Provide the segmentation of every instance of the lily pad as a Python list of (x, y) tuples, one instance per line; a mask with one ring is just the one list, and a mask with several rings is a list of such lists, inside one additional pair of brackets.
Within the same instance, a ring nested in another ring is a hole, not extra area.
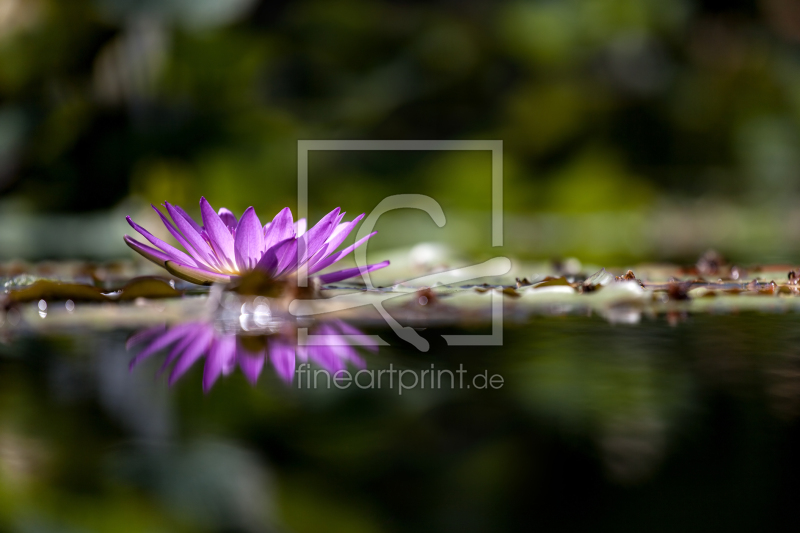
[(19, 303), (43, 300), (64, 300), (102, 302), (110, 300), (98, 288), (86, 285), (46, 280), (39, 280), (30, 285), (23, 288), (9, 291), (6, 297), (7, 303)]
[(563, 277), (547, 277), (544, 281), (534, 284), (532, 288), (537, 289), (546, 287), (559, 286), (573, 286), (566, 278), (567, 277), (561, 276)]
[(135, 300), (137, 298), (147, 298), (151, 299), (172, 298), (181, 296), (183, 292), (177, 290), (166, 280), (156, 277), (140, 277), (132, 280), (124, 286), (117, 299), (123, 301)]

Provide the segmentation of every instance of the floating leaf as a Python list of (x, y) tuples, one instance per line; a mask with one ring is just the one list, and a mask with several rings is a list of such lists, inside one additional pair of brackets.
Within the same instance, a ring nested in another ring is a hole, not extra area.
[(571, 285), (564, 276), (556, 278), (557, 277), (547, 277), (544, 281), (534, 284), (533, 287), (535, 289), (546, 287), (557, 286), (571, 286)]
[(100, 289), (87, 285), (46, 280), (40, 280), (27, 287), (10, 291), (7, 296), (8, 302), (13, 303), (19, 303), (43, 300), (62, 300), (85, 301), (93, 301), (97, 302), (110, 301), (110, 299), (102, 293)]
[(509, 296), (513, 298), (518, 298), (521, 296), (520, 295), (514, 288), (510, 287), (506, 287), (502, 289), (502, 293), (507, 296)]
[(127, 301), (142, 297), (151, 299), (170, 298), (182, 296), (182, 291), (178, 291), (167, 281), (162, 278), (154, 277), (140, 277), (132, 280), (123, 287), (120, 294), (117, 299), (120, 301)]

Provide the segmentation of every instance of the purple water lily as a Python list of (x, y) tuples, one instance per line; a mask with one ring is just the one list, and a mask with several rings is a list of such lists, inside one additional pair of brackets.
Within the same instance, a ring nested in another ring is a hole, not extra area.
[[(224, 283), (249, 271), (258, 270), (274, 278), (284, 277), (303, 269), (311, 276), (334, 264), (367, 241), (376, 231), (340, 251), (335, 252), (365, 215), (361, 215), (349, 222), (342, 222), (345, 213), (336, 208), (321, 219), (317, 224), (307, 231), (305, 218), (294, 222), (291, 210), (287, 207), (280, 211), (272, 221), (262, 226), (253, 207), (247, 208), (239, 221), (230, 210), (223, 208), (216, 212), (204, 197), (200, 201), (203, 226), (199, 224), (178, 206), (165, 202), (163, 206), (171, 218), (172, 222), (157, 208), (153, 206), (169, 232), (187, 252), (181, 250), (156, 237), (126, 216), (128, 223), (154, 246), (149, 246), (125, 235), (126, 244), (141, 255), (181, 278), (197, 284)], [(319, 275), (321, 283), (331, 283), (350, 278), (388, 266), (389, 261)]]
[(276, 334), (262, 337), (263, 342), (256, 348), (243, 341), (244, 337), (224, 333), (217, 330), (212, 322), (206, 321), (189, 322), (170, 327), (160, 326), (145, 329), (132, 336), (125, 345), (128, 349), (147, 342), (147, 346), (130, 361), (131, 370), (146, 359), (161, 351), (171, 347), (161, 367), (162, 372), (173, 365), (168, 381), (171, 386), (185, 374), (201, 358), (206, 357), (203, 376), (203, 390), (208, 392), (221, 375), (229, 375), (238, 366), (251, 384), (255, 386), (267, 360), (280, 379), (287, 383), (293, 383), (296, 363), (315, 363), (332, 375), (352, 364), (359, 368), (365, 368), (365, 362), (352, 346), (356, 344), (377, 352), (377, 344), (369, 337), (341, 320), (332, 320), (313, 328), (312, 335), (318, 335), (324, 341), (314, 345), (299, 346), (291, 328)]

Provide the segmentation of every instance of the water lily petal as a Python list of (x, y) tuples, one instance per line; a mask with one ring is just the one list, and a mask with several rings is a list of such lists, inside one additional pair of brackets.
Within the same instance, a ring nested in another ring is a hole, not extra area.
[(369, 265), (362, 267), (355, 267), (334, 272), (322, 275), (319, 276), (321, 283), (333, 283), (359, 275), (363, 273), (366, 273), (383, 268), (389, 265), (390, 261), (385, 261), (380, 263)]
[(231, 230), (235, 230), (238, 223), (237, 219), (233, 212), (228, 209), (223, 207), (219, 209), (218, 214), (225, 225)]
[(167, 328), (165, 324), (154, 326), (135, 333), (126, 341), (126, 350), (129, 350), (133, 347), (165, 332)]
[(338, 261), (366, 242), (369, 239), (378, 232), (372, 232), (355, 243), (339, 252), (338, 252), (316, 262), (310, 270), (310, 274), (313, 274), (322, 270), (330, 266)]
[(319, 364), (332, 372), (346, 368), (346, 363), (350, 362), (361, 368), (365, 366), (364, 360), (360, 358), (345, 336), (343, 336), (330, 324), (323, 324), (318, 329), (316, 334), (322, 343), (314, 347), (323, 346), (327, 347), (318, 350), (314, 349), (311, 350), (311, 357), (316, 360)]
[(131, 227), (147, 239), (152, 244), (162, 250), (175, 261), (193, 266), (197, 266), (197, 263), (188, 255), (162, 240), (154, 236), (144, 228), (132, 221), (131, 217), (127, 215), (126, 219)]
[[(323, 341), (323, 343), (308, 347), (308, 356), (310, 360), (318, 365), (331, 374), (333, 374), (347, 367), (337, 356), (332, 347), (328, 345), (328, 341)], [(324, 335), (323, 331), (319, 331), (314, 335)]]
[(198, 224), (198, 223), (179, 206), (173, 205), (174, 210), (181, 215), (182, 218), (191, 225), (194, 230), (199, 234), (201, 234), (204, 228)]
[(216, 258), (207, 242), (203, 238), (193, 225), (173, 206), (165, 201), (165, 206), (174, 222), (177, 227), (191, 246), (197, 252), (204, 262), (213, 268), (218, 269), (221, 267), (220, 261)]
[(333, 224), (333, 228), (334, 232), (335, 230), (341, 223), (341, 222), (346, 214), (346, 212), (342, 211), (340, 211)]
[(180, 357), (174, 367), (170, 375), (168, 382), (171, 386), (186, 373), (186, 372), (207, 350), (213, 338), (214, 331), (213, 328), (205, 328), (196, 335), (191, 343)]
[(170, 273), (182, 279), (198, 284), (205, 285), (215, 283), (227, 283), (231, 281), (231, 276), (199, 268), (192, 267), (169, 261), (163, 265)]
[(235, 246), (235, 256), (239, 271), (242, 272), (253, 270), (256, 266), (264, 253), (264, 239), (262, 227), (253, 207), (248, 207), (242, 216), (236, 229)]
[(342, 334), (353, 340), (357, 345), (365, 348), (374, 353), (378, 353), (378, 342), (354, 327), (341, 320), (336, 320), (332, 326), (340, 330)]
[(151, 204), (153, 208), (162, 220), (162, 222), (173, 237), (179, 242), (195, 261), (195, 262), (198, 267), (208, 267), (209, 265), (207, 261), (203, 259), (203, 256), (194, 249), (194, 248), (176, 228), (168, 218), (157, 208)]
[(295, 235), (299, 238), (306, 233), (307, 229), (307, 220), (304, 218), (297, 220), (294, 224)]
[(300, 264), (305, 263), (311, 257), (315, 255), (324, 244), (335, 228), (335, 220), (339, 217), (340, 211), (338, 207), (326, 215), (313, 227), (298, 240), (298, 248), (300, 251)]
[(204, 392), (208, 392), (226, 367), (230, 366), (230, 361), (235, 359), (235, 354), (236, 340), (234, 336), (223, 336), (216, 339), (212, 345), (205, 363), (203, 378), (203, 386)]
[(235, 370), (236, 366), (235, 345), (234, 341), (234, 347), (233, 352), (223, 363), (222, 371), (223, 375), (227, 376), (231, 374)]
[(363, 218), (364, 218), (365, 214), (361, 214), (352, 221), (344, 223), (340, 223), (334, 230), (326, 242), (326, 251), (325, 255), (332, 253), (342, 244), (347, 237)]
[(308, 346), (302, 345), (296, 345), (296, 361), (304, 362), (308, 362), (309, 358), (308, 357)]
[(257, 264), (255, 268), (272, 276), (276, 276), (279, 270), (279, 266), (284, 256), (288, 255), (287, 249), (290, 247), (295, 250), (295, 258), (296, 256), (296, 238), (290, 237), (267, 250)]
[(287, 242), (276, 251), (279, 261), (276, 275), (280, 276), (281, 275), (290, 273), (296, 270), (298, 262), (298, 244), (299, 240), (295, 238), (296, 239), (288, 239)]
[(241, 342), (237, 341), (236, 354), (237, 362), (243, 373), (249, 382), (254, 385), (256, 384), (264, 365), (265, 355), (263, 351), (257, 353), (253, 353), (249, 351), (243, 346)]
[(286, 383), (292, 383), (295, 372), (295, 351), (294, 346), (282, 341), (274, 340), (269, 343), (269, 355), (270, 361), (277, 375)]
[(157, 352), (165, 348), (184, 336), (189, 332), (197, 328), (197, 323), (188, 323), (174, 326), (164, 333), (164, 335), (158, 337), (141, 352), (132, 359), (129, 365), (131, 370), (142, 361)]
[(269, 249), (278, 243), (283, 241), (295, 235), (293, 219), (291, 211), (287, 206), (275, 216), (272, 222), (265, 226), (264, 239), (264, 243), (265, 249)]
[(147, 259), (160, 266), (164, 267), (167, 261), (172, 261), (173, 258), (161, 251), (143, 244), (139, 242), (127, 235), (122, 238), (126, 244), (135, 251)]
[(204, 329), (204, 325), (199, 323), (195, 323), (196, 329), (184, 335), (172, 348), (163, 362), (158, 372), (160, 376), (174, 361), (178, 359), (193, 342), (198, 334)]
[(234, 239), (226, 224), (214, 210), (205, 198), (201, 196), (200, 205), (205, 229), (212, 243), (212, 247), (217, 254), (227, 265), (233, 271), (236, 265), (234, 258)]

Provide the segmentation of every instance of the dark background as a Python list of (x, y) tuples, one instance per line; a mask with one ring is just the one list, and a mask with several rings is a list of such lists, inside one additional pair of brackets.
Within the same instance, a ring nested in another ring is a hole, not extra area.
[[(185, 0), (3, 0), (0, 4), (0, 253), (5, 258), (116, 257), (128, 254), (120, 240), (125, 214), (137, 215), (148, 226), (159, 225), (146, 203), (168, 200), (195, 210), (200, 195), (239, 212), (253, 204), (266, 221), (282, 206), (296, 206), (296, 140), (301, 139), (503, 139), (507, 254), (539, 258), (568, 255), (617, 263), (648, 259), (691, 260), (711, 246), (739, 261), (793, 261), (800, 236), (800, 216), (795, 207), (798, 196), (800, 93), (800, 9), (794, 1), (585, 0), (473, 2)], [(427, 239), (448, 242), (474, 254), (491, 253), (485, 219), (475, 214), (490, 210), (488, 153), (363, 153), (311, 155), (310, 192), (312, 219), (338, 205), (354, 214), (371, 209), (388, 194), (415, 192), (432, 196), (443, 205), (453, 227), (441, 234), (421, 217), (418, 222)], [(386, 218), (374, 247), (407, 246), (420, 240), (404, 231), (406, 213)], [(56, 244), (72, 238), (74, 247), (56, 246), (41, 235), (70, 228)]]
[[(309, 165), (311, 218), (340, 206), (353, 216), (398, 193), (429, 194), (443, 206), (449, 223), (439, 230), (422, 212), (393, 212), (380, 221), (371, 259), (393, 258), (385, 276), (398, 277), (398, 258), (419, 243), (415, 257), (456, 257), (471, 261), (502, 254), (527, 261), (573, 256), (608, 267), (658, 260), (691, 262), (712, 246), (739, 264), (800, 261), (800, 4), (795, 1), (582, 0), (472, 2), (184, 0), (0, 0), (0, 260), (133, 258), (122, 242), (127, 214), (164, 237), (148, 204), (172, 201), (196, 213), (199, 196), (238, 212), (253, 204), (264, 222), (284, 206), (296, 207), (298, 139), (492, 139), (504, 142), (505, 244), (491, 249), (489, 153), (312, 153)], [(46, 322), (33, 301), (21, 310), (39, 329), (0, 314), (0, 531), (46, 532), (475, 531), (796, 531), (800, 433), (800, 365), (796, 314), (714, 314), (645, 316), (639, 325), (608, 324), (601, 316), (533, 316), (525, 324), (506, 323), (503, 347), (447, 349), (435, 327), (425, 331), (433, 349), (424, 355), (381, 329), (393, 345), (367, 357), (368, 368), (457, 368), (502, 374), (506, 383), (500, 390), (300, 391), (284, 385), (268, 369), (253, 389), (238, 370), (203, 395), (201, 362), (173, 389), (156, 376), (163, 357), (128, 372), (127, 330), (116, 330), (98, 320), (96, 329), (46, 329), (64, 303), (51, 301)]]
[(505, 328), (503, 347), (447, 347), (439, 335), (466, 332), (430, 328), (420, 333), (432, 342), (432, 352), (422, 353), (383, 330), (371, 330), (394, 344), (366, 357), (368, 369), (466, 369), (465, 384), (482, 372), (504, 376), (500, 389), (450, 388), (447, 376), (441, 388), (398, 391), (398, 386), (367, 390), (286, 386), (268, 367), (254, 389), (239, 371), (219, 381), (207, 396), (202, 390), (202, 359), (171, 389), (157, 372), (165, 357), (157, 356), (129, 373), (124, 331), (63, 333), (17, 339), (13, 345), (0, 344), (0, 528), (17, 532), (292, 532), (517, 531), (796, 531), (800, 470), (800, 364), (796, 315), (697, 315), (674, 329), (661, 319), (630, 326), (611, 326), (599, 316), (535, 317), (525, 326)]

